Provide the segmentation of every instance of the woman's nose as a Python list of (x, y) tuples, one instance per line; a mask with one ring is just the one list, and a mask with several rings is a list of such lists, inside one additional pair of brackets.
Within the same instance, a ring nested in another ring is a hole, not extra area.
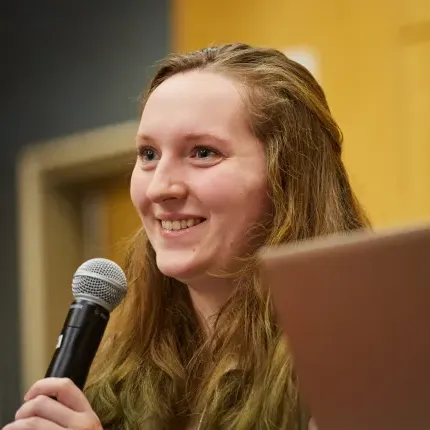
[(181, 173), (179, 169), (165, 164), (160, 161), (155, 169), (155, 171), (146, 192), (148, 199), (156, 203), (159, 203), (171, 199), (182, 199), (186, 197), (187, 193), (187, 186), (186, 186)]

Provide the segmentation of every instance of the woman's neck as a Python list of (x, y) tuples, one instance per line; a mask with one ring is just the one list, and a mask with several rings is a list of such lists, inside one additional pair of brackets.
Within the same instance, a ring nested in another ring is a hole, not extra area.
[(204, 331), (209, 335), (212, 330), (212, 317), (214, 317), (231, 296), (234, 290), (234, 281), (230, 279), (226, 279), (212, 278), (206, 282), (202, 283), (188, 285), (189, 292), (195, 311)]

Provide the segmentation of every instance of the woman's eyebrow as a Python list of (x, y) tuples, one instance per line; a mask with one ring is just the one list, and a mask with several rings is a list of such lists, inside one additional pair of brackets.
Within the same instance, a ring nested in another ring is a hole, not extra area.
[[(214, 133), (208, 132), (191, 132), (187, 133), (180, 137), (179, 139), (187, 142), (200, 141), (204, 140), (209, 141), (216, 141), (222, 144), (228, 144), (231, 142), (227, 138)], [(155, 137), (143, 132), (141, 132), (136, 135), (136, 141), (141, 141), (149, 143), (154, 143), (158, 140)]]

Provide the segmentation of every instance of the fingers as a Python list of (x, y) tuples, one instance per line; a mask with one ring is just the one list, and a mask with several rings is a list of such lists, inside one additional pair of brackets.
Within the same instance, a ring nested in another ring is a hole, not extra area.
[(67, 428), (69, 423), (73, 422), (76, 412), (73, 411), (59, 402), (43, 395), (39, 395), (23, 404), (17, 412), (15, 416), (15, 420), (24, 420), (33, 417), (37, 417), (46, 419), (63, 427)]
[(36, 382), (28, 391), (24, 398), (26, 402), (41, 395), (55, 398), (65, 406), (77, 412), (86, 412), (92, 410), (90, 405), (82, 391), (68, 378), (46, 378)]
[[(4, 428), (7, 430), (22, 430), (33, 429), (37, 430), (92, 429), (102, 430), (100, 421), (92, 409), (84, 395), (71, 380), (63, 378), (46, 378), (35, 383), (26, 394), (24, 398), (25, 402), (16, 414), (16, 421)], [(53, 396), (56, 400), (52, 399)]]
[(33, 417), (27, 418), (22, 420), (16, 421), (3, 427), (3, 430), (64, 430), (64, 427), (60, 427), (60, 426), (56, 424), (39, 417)]

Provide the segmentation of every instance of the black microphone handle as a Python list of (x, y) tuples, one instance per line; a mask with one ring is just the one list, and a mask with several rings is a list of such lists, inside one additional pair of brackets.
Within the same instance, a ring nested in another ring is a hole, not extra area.
[(71, 379), (75, 383), (78, 388), (83, 389), (92, 363), (106, 328), (110, 316), (108, 311), (101, 306), (89, 301), (80, 299), (74, 301), (71, 306), (62, 330), (58, 340), (56, 350), (53, 356), (45, 377), (66, 377)]

